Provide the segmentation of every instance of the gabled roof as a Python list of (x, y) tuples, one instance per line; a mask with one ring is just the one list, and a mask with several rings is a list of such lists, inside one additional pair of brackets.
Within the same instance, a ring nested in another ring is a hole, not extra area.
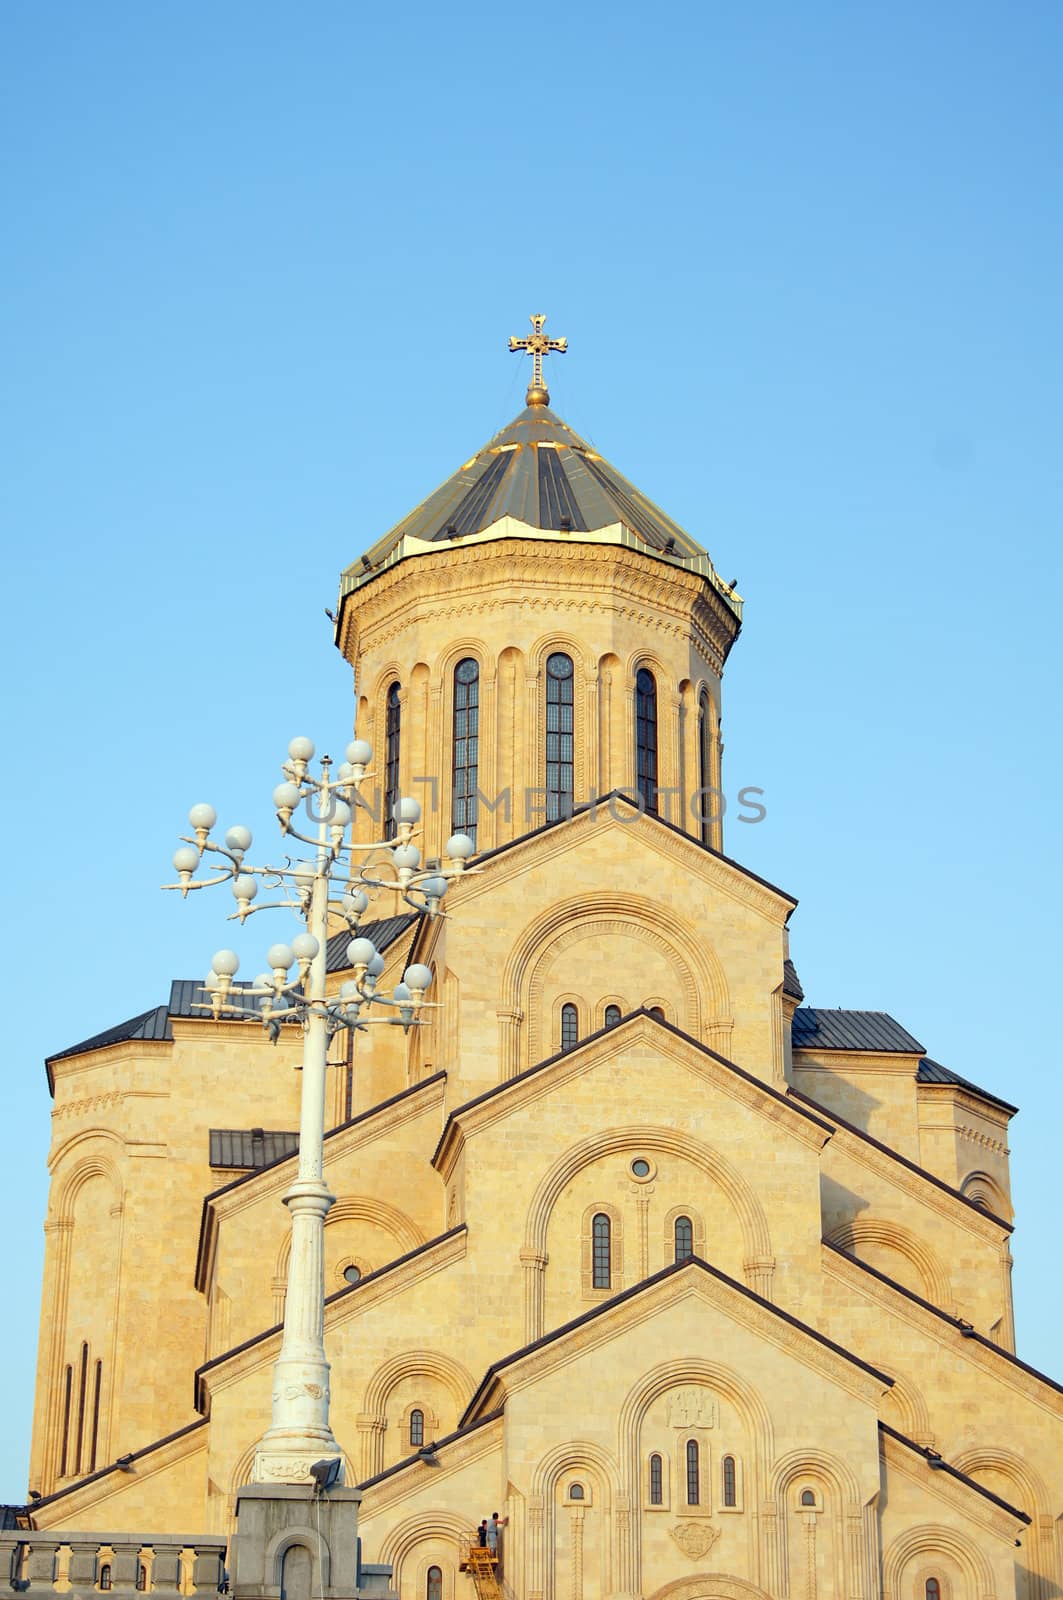
[[(171, 981), (169, 1001), (48, 1056), (45, 1065), (50, 1089), (54, 1093), (53, 1063), (126, 1041), (141, 1040), (158, 1042), (173, 1041), (172, 1018), (209, 1019), (210, 1012), (202, 979), (176, 979)], [(423, 917), (423, 913), (411, 912), (364, 924), (358, 931), (371, 939), (379, 951), (384, 951)], [(327, 970), (333, 972), (347, 970), (346, 949), (351, 937), (349, 930), (330, 937), (327, 948)], [(245, 1012), (248, 1020), (261, 1021), (257, 998), (242, 996), (239, 983), (230, 994), (228, 1004)]]
[(63, 1059), (130, 1040), (147, 1040), (160, 1041), (171, 1040), (173, 1036), (169, 1020), (169, 1008), (165, 1005), (152, 1008), (63, 1050), (52, 1054), (46, 1058), (46, 1067)]
[(799, 1007), (794, 1013), (792, 1031), (792, 1048), (863, 1052), (870, 1053), (881, 1052), (923, 1055), (924, 1047), (886, 1012), (821, 1009)]
[(488, 1089), (453, 1109), (448, 1115), (432, 1158), (437, 1163), (452, 1130), (473, 1109), (500, 1097), (513, 1095), (535, 1077), (560, 1062), (573, 1063), (594, 1044), (607, 1037), (615, 1038), (631, 1023), (643, 1019), (664, 1032), (673, 1036), (722, 1067), (763, 1096), (792, 1111), (799, 1110), (806, 1120), (820, 1128), (829, 1136), (834, 1130), (833, 1122), (805, 1097), (801, 1106), (791, 1094), (783, 1094), (683, 1030), (643, 1006), (626, 1014), (615, 1024), (604, 1026), (580, 1039), (572, 1048), (559, 1051)]
[(498, 1360), (489, 1367), (460, 1420), (461, 1427), (472, 1421), (479, 1401), (485, 1396), (500, 1373), (536, 1352), (564, 1339), (575, 1331), (604, 1316), (617, 1307), (645, 1293), (666, 1280), (687, 1273), (703, 1273), (764, 1310), (889, 1388), (893, 1387), (894, 1380), (880, 1370), (794, 1316), (697, 1256), (692, 1255), (679, 1262), (674, 1262), (586, 1312)]
[(647, 810), (624, 789), (616, 789), (574, 807), (569, 815), (550, 820), (476, 856), (474, 865), (478, 867), (521, 847), (554, 829), (563, 828), (586, 816), (594, 817), (603, 809), (610, 811), (614, 805), (625, 807), (635, 814), (679, 837), (695, 851), (699, 851), (731, 868), (742, 877), (762, 887), (788, 904), (792, 911), (799, 904), (792, 895), (735, 860), (714, 849), (664, 817)]
[(948, 1462), (935, 1450), (918, 1444), (884, 1422), (879, 1421), (879, 1430), (881, 1435), (894, 1441), (925, 1460), (928, 1467), (942, 1472), (980, 1495), (985, 1499), (1023, 1523), (1029, 1524), (1032, 1520), (1028, 1514), (1000, 1497)]
[[(376, 1285), (385, 1277), (467, 1231), (466, 1223), (459, 1223), (433, 1238), (389, 1261), (379, 1268), (325, 1296), (324, 1303), (326, 1308), (355, 1295), (363, 1295), (367, 1288)], [(283, 1329), (283, 1322), (261, 1330), (238, 1344), (204, 1362), (193, 1374), (195, 1408), (202, 1413), (206, 1411), (206, 1388), (204, 1382), (205, 1375), (246, 1351), (281, 1333)]]
[(963, 1318), (954, 1316), (852, 1253), (824, 1238), (822, 1246), (871, 1277), (957, 1330), (962, 1338), (973, 1343), (1057, 1393), (1063, 1395), (1063, 1384), (1028, 1364), (1012, 1352), (979, 1332)]
[[(808, 1050), (869, 1053), (917, 1054), (921, 1057), (914, 1076), (919, 1083), (957, 1087), (1013, 1115), (1018, 1108), (923, 1054), (924, 1047), (888, 1013), (799, 1007), (794, 1012), (791, 1038), (794, 1050)], [(784, 992), (794, 992), (784, 984)]]
[(784, 974), (783, 993), (799, 1001), (804, 999), (804, 991), (800, 981), (793, 961), (788, 958), (784, 961)]
[(677, 558), (704, 556), (702, 547), (545, 405), (528, 406), (383, 537), (371, 550), (369, 560), (378, 565), (405, 536), (425, 542), (442, 542), (480, 532), (508, 515), (536, 529), (577, 533), (623, 523), (649, 550), (674, 554)]
[[(215, 1203), (224, 1196), (257, 1180), (283, 1163), (294, 1159), (298, 1148), (297, 1133), (295, 1149), (276, 1155), (274, 1159), (246, 1172), (207, 1194), (202, 1203), (194, 1280), (197, 1288), (205, 1289), (203, 1274), (206, 1261)], [(382, 1114), (390, 1111), (403, 1102), (412, 1101), (431, 1088), (438, 1088), (446, 1079), (446, 1071), (440, 1070), (431, 1075), (327, 1130), (323, 1136), (323, 1144)]]
[(953, 1086), (962, 1089), (1012, 1115), (1017, 1114), (1019, 1108), (964, 1078), (950, 1069), (928, 1057), (924, 1057), (920, 1062), (916, 1074), (917, 1082), (929, 1084)]

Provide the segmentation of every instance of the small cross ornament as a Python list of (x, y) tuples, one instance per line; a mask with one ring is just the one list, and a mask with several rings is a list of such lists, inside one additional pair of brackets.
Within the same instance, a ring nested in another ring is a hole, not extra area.
[(522, 338), (510, 337), (508, 343), (509, 351), (517, 353), (529, 352), (533, 358), (533, 369), (532, 380), (526, 394), (526, 404), (530, 406), (539, 405), (546, 406), (549, 402), (549, 393), (543, 380), (542, 363), (543, 355), (548, 352), (565, 353), (567, 349), (567, 338), (551, 339), (542, 332), (546, 319), (545, 314), (533, 314), (530, 318), (533, 328), (533, 335)]

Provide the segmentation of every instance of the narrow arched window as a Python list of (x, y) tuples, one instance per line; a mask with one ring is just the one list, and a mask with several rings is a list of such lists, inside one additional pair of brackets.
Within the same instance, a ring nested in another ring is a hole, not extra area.
[(466, 658), (458, 663), (454, 672), (453, 746), (453, 831), (467, 834), (476, 843), (477, 816), (479, 687), (479, 664), (474, 658)]
[(637, 790), (647, 811), (657, 813), (658, 771), (657, 691), (654, 675), (646, 668), (639, 668), (636, 678), (636, 776)]
[(662, 1022), (666, 1020), (665, 1013), (662, 1007), (658, 1006), (652, 1006), (648, 1008), (650, 1016)]
[(816, 1504), (815, 1492), (810, 1489), (806, 1489), (801, 1493), (800, 1500), (801, 1507), (815, 1508)]
[(686, 1448), (686, 1499), (688, 1505), (698, 1505), (700, 1500), (700, 1451), (698, 1442), (693, 1439), (687, 1441)]
[(592, 1284), (595, 1289), (607, 1289), (611, 1287), (611, 1224), (609, 1216), (603, 1213), (594, 1215), (592, 1227)]
[(99, 1589), (106, 1591), (110, 1590), (112, 1586), (112, 1571), (110, 1563), (106, 1563), (101, 1566), (99, 1573)]
[(737, 1500), (736, 1464), (733, 1456), (728, 1455), (723, 1458), (722, 1465), (722, 1481), (723, 1503), (724, 1507), (736, 1507)]
[(579, 1023), (578, 1010), (575, 1004), (569, 1003), (562, 1006), (561, 1015), (561, 1051), (571, 1050), (578, 1043), (579, 1035)]
[(693, 1255), (693, 1227), (690, 1217), (681, 1216), (675, 1219), (674, 1228), (674, 1258), (676, 1262), (680, 1262)]
[(925, 1600), (941, 1600), (941, 1590), (939, 1580), (935, 1577), (931, 1577), (926, 1580), (925, 1587)]
[(386, 694), (385, 721), (385, 783), (384, 806), (384, 837), (389, 839), (396, 837), (397, 825), (393, 814), (395, 805), (400, 797), (400, 777), (401, 685), (396, 681), (391, 684)]
[(426, 1600), (442, 1600), (443, 1589), (441, 1568), (437, 1565), (429, 1566), (426, 1581)]
[(584, 1486), (578, 1482), (574, 1482), (569, 1485), (568, 1498), (572, 1501), (585, 1501), (585, 1493)]
[(66, 1365), (65, 1370), (60, 1469), (60, 1476), (66, 1476), (68, 1461), (70, 1420), (72, 1397), (72, 1365)]
[(618, 1005), (613, 1004), (606, 1007), (604, 1015), (604, 1025), (608, 1028), (616, 1026), (621, 1021), (621, 1011)]
[(89, 1471), (95, 1471), (97, 1462), (102, 1376), (102, 1361), (96, 1360), (95, 1367), (92, 1418), (90, 1438), (90, 1448)]
[(663, 1505), (663, 1463), (661, 1455), (655, 1453), (650, 1456), (649, 1465), (649, 1499), (651, 1505)]
[(74, 1472), (79, 1473), (82, 1468), (82, 1462), (88, 1374), (88, 1343), (82, 1343), (79, 1364), (79, 1378), (78, 1403), (74, 1460)]
[(546, 665), (546, 820), (554, 820), (571, 815), (574, 790), (574, 677), (572, 660), (567, 654), (555, 653), (549, 656)]
[(711, 825), (710, 820), (713, 815), (715, 798), (713, 794), (711, 736), (712, 724), (710, 702), (707, 691), (703, 690), (699, 697), (698, 720), (699, 770), (699, 819), (701, 843), (708, 845), (711, 841)]
[(422, 1410), (416, 1408), (409, 1413), (409, 1441), (411, 1448), (418, 1448), (424, 1444), (424, 1415)]

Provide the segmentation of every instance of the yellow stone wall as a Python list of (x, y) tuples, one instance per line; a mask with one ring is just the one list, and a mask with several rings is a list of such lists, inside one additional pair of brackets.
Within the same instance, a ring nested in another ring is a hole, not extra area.
[[(434, 966), (436, 1011), (409, 1037), (382, 1027), (356, 1037), (349, 1101), (345, 1044), (330, 1072), (326, 1174), (337, 1200), (326, 1227), (327, 1329), (335, 1424), (351, 1482), (365, 1483), (361, 1530), (367, 1558), (393, 1561), (401, 1600), (424, 1600), (429, 1566), (442, 1566), (446, 1600), (471, 1594), (461, 1551), (481, 1515), (506, 1514), (505, 1580), (513, 1600), (815, 1596), (815, 1600), (923, 1600), (934, 1577), (943, 1600), (1047, 1600), (1063, 1582), (1057, 1526), (1063, 1511), (1063, 1393), (1012, 1357), (1006, 1112), (959, 1088), (916, 1083), (917, 1057), (790, 1051), (783, 967), (794, 900), (714, 853), (688, 813), (673, 830), (621, 801), (524, 837), (542, 818), (481, 814), (482, 868), (451, 887), (445, 920), (411, 929), (387, 952), (386, 989), (412, 955)], [(282, 1196), (295, 1161), (244, 1176), (208, 1168), (208, 1129), (298, 1126), (297, 1035), (271, 1049), (254, 1026), (175, 1020), (173, 1042), (116, 1045), (58, 1062), (33, 1474), (40, 1527), (226, 1529), (269, 1411), (288, 1246)], [(386, 569), (345, 605), (340, 641), (357, 674), (360, 732), (383, 754), (383, 701), (390, 681), (402, 684), (402, 782), (441, 774), (438, 808), (425, 807), (424, 852), (437, 856), (448, 833), (453, 665), (470, 653), (481, 663), (481, 787), (489, 793), (541, 788), (545, 656), (565, 649), (576, 663), (577, 801), (632, 783), (634, 670), (644, 662), (659, 674), (662, 784), (688, 784), (699, 769), (696, 708), (702, 689), (712, 697), (712, 781), (719, 787), (719, 680), (728, 641), (697, 577), (628, 548), (513, 535), (434, 549)], [(84, 1342), (105, 1368), (96, 1479), (60, 1474), (62, 1378)], [(593, 1284), (593, 1217), (611, 1222), (610, 1284)], [(439, 1453), (427, 1464), (410, 1448), (410, 1410), (420, 1409)], [(674, 1264), (675, 1218), (690, 1218), (697, 1261)], [(560, 1006), (578, 1006), (581, 1044), (560, 1053)], [(687, 1447), (698, 1445), (698, 1496), (687, 1500)], [(650, 1496), (652, 1456), (662, 1457), (663, 1500)], [(734, 1461), (736, 1504), (724, 1499), (724, 1458)], [(640, 1014), (604, 1030), (605, 1005)]]

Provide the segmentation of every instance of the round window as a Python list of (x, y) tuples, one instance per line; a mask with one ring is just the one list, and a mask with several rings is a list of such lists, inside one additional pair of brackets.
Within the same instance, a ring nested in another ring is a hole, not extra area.
[(637, 1178), (644, 1179), (650, 1176), (651, 1170), (651, 1164), (644, 1158), (637, 1158), (631, 1162), (631, 1172)]
[(343, 1274), (344, 1280), (349, 1284), (354, 1284), (361, 1280), (362, 1274), (361, 1270), (357, 1265), (351, 1264), (344, 1269)]
[(467, 658), (459, 663), (455, 670), (455, 676), (460, 683), (467, 684), (474, 682), (479, 676), (479, 664), (475, 659)]
[(573, 663), (567, 655), (561, 654), (553, 654), (547, 660), (547, 670), (550, 676), (559, 679), (566, 679), (572, 676), (573, 670)]

